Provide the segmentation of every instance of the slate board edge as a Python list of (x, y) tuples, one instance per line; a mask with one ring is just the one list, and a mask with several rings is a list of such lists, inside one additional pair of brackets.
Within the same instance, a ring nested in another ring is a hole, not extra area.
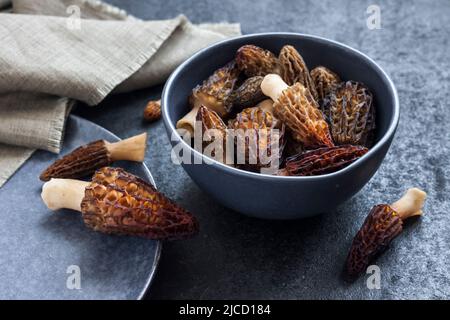
[[(157, 246), (153, 264), (150, 273), (142, 290), (140, 294), (138, 295), (137, 300), (143, 300), (154, 279), (160, 259), (162, 247), (162, 242), (157, 240)], [(123, 140), (110, 131), (99, 125), (93, 122), (78, 116), (74, 115), (68, 116), (76, 122), (84, 122), (94, 126), (98, 127), (112, 135), (118, 141)], [(151, 173), (146, 164), (142, 162), (143, 167), (146, 174), (146, 177), (151, 184), (157, 188), (155, 182)]]

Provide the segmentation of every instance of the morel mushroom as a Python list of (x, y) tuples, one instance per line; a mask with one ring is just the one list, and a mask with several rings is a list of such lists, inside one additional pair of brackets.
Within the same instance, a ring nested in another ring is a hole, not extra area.
[(161, 100), (154, 100), (148, 102), (146, 107), (144, 110), (144, 120), (145, 120), (149, 122), (153, 122), (161, 118)]
[(64, 208), (81, 211), (83, 220), (88, 227), (104, 233), (137, 236), (156, 240), (179, 239), (189, 237), (198, 232), (198, 223), (194, 216), (157, 191), (154, 187), (137, 177), (119, 168), (113, 168), (105, 167), (96, 172), (91, 182), (67, 179), (53, 179), (44, 184), (42, 191), (42, 199), (49, 209), (56, 210)]
[(148, 134), (144, 133), (118, 142), (112, 143), (102, 140), (95, 141), (76, 149), (55, 162), (42, 172), (39, 179), (46, 182), (52, 178), (80, 178), (91, 174), (101, 167), (107, 166), (115, 161), (124, 160), (140, 162), (144, 161), (146, 147), (147, 135)]
[(422, 215), (422, 209), (426, 196), (425, 192), (417, 188), (413, 188), (408, 190), (402, 198), (396, 202), (390, 205), (386, 204), (382, 204), (374, 206), (365, 220), (361, 228), (356, 235), (353, 241), (346, 263), (346, 272), (351, 277), (355, 277), (364, 272), (374, 257), (385, 250), (393, 239), (401, 233), (403, 229), (403, 221), (410, 217)]
[[(203, 141), (203, 153), (205, 153), (205, 150), (209, 145), (214, 144), (213, 149), (211, 152), (211, 157), (218, 161), (225, 163), (232, 163), (232, 161), (227, 161), (226, 153), (227, 141), (226, 125), (217, 113), (202, 106), (199, 110), (197, 117), (197, 121), (201, 123), (201, 129)], [(215, 143), (216, 140), (219, 143)]]
[(375, 119), (372, 95), (368, 88), (364, 84), (353, 81), (348, 81), (339, 85), (334, 92), (330, 95), (327, 108), (329, 111), (330, 128), (333, 139), (336, 144), (350, 144), (365, 145), (375, 127)]
[[(262, 168), (267, 169), (272, 168), (274, 171), (278, 169), (278, 165), (272, 160), (279, 161), (284, 145), (284, 137), (285, 127), (279, 120), (275, 118), (269, 108), (267, 103), (264, 103), (259, 106), (245, 109), (229, 122), (229, 128), (233, 129), (236, 137), (238, 163), (240, 168), (252, 171), (261, 171)], [(246, 163), (239, 163), (244, 161)]]
[(245, 45), (237, 50), (236, 56), (236, 60), (238, 67), (247, 77), (262, 76), (273, 73), (280, 74), (280, 67), (278, 59), (271, 51), (264, 49), (254, 45)]
[(368, 152), (367, 148), (360, 146), (354, 146), (348, 145), (346, 146), (342, 146), (326, 147), (301, 153), (295, 156), (286, 159), (286, 166), (285, 164), (286, 175), (295, 176), (310, 176), (328, 174), (339, 170), (347, 166), (361, 157)]
[(310, 73), (316, 89), (317, 91), (318, 102), (326, 116), (328, 115), (324, 111), (323, 107), (324, 99), (339, 85), (341, 81), (339, 76), (335, 73), (329, 69), (323, 66), (319, 66), (310, 71)]
[(283, 121), (291, 131), (293, 138), (308, 148), (326, 146), (330, 147), (334, 145), (330, 135), (328, 125), (317, 103), (307, 88), (298, 82), (290, 87), (282, 80), (280, 76), (274, 74), (270, 74), (265, 77), (261, 85), (261, 88), (264, 94), (272, 98), (274, 102), (273, 106), (276, 117)]
[(313, 81), (309, 72), (309, 70), (299, 52), (292, 46), (286, 44), (281, 50), (279, 55), (279, 59), (281, 67), (282, 75), (283, 80), (290, 86), (291, 86), (298, 82), (308, 89), (316, 101), (318, 100), (318, 95)]
[(231, 94), (230, 98), (233, 105), (234, 111), (240, 111), (244, 108), (248, 107), (252, 107), (254, 106), (266, 98), (264, 94), (262, 93), (261, 88), (261, 84), (263, 80), (263, 76), (257, 76), (246, 79), (242, 85)]
[(200, 107), (203, 106), (216, 112), (222, 117), (226, 116), (230, 111), (232, 107), (232, 103), (229, 98), (230, 95), (235, 88), (236, 81), (238, 80), (239, 72), (234, 61), (215, 71), (208, 79), (204, 81), (202, 85), (197, 86), (193, 91), (189, 101), (192, 110), (177, 122), (177, 129), (187, 129), (192, 135), (194, 131), (196, 115)]

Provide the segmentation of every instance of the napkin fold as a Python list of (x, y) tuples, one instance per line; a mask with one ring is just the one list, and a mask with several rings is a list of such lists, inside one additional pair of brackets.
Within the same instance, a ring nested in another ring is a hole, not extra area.
[[(169, 20), (142, 21), (120, 9), (100, 1), (86, 0), (12, 0), (12, 13), (0, 13), (0, 102), (0, 187), (31, 155), (36, 148), (58, 153), (62, 143), (65, 120), (75, 102), (80, 101), (92, 106), (99, 104), (109, 93), (126, 92), (162, 83), (179, 64), (201, 48), (226, 38), (240, 34), (239, 24), (213, 24), (193, 25), (183, 15)], [(0, 0), (0, 8), (8, 8), (8, 1)]]

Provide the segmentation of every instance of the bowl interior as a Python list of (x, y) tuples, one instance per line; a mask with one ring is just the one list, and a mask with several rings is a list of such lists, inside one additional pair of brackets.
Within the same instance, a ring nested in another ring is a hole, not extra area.
[(244, 36), (219, 43), (201, 51), (185, 62), (176, 70), (167, 83), (164, 92), (163, 105), (166, 121), (170, 123), (175, 127), (176, 122), (189, 111), (188, 97), (195, 86), (199, 84), (217, 69), (233, 59), (237, 49), (241, 46), (247, 44), (253, 44), (268, 49), (277, 54), (284, 45), (289, 44), (294, 46), (301, 54), (310, 70), (320, 64), (334, 71), (344, 80), (353, 80), (362, 82), (367, 85), (373, 94), (376, 111), (376, 126), (375, 141), (378, 142), (390, 129), (396, 125), (396, 97), (395, 90), (387, 77), (375, 63), (364, 55), (344, 45), (324, 39), (311, 36), (296, 34), (283, 34), (275, 33)]

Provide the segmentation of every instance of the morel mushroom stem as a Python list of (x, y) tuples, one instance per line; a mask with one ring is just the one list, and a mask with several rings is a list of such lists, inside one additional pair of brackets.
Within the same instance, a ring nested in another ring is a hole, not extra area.
[(40, 178), (43, 181), (48, 181), (52, 178), (63, 178), (67, 179), (80, 178), (92, 174), (95, 170), (108, 165), (117, 160), (124, 160), (142, 162), (144, 159), (146, 147), (147, 134), (145, 133), (114, 143), (112, 143), (102, 140), (95, 141), (79, 147), (63, 157), (57, 160), (41, 173)]
[(423, 205), (426, 198), (426, 193), (418, 188), (411, 188), (404, 194), (402, 198), (392, 204), (391, 203), (391, 207), (398, 213), (402, 220), (406, 219), (413, 216), (422, 215), (423, 211), (422, 210)]
[(272, 113), (274, 112), (273, 107), (273, 101), (270, 99), (266, 99), (257, 104), (256, 107), (257, 107), (266, 112), (270, 112)]
[(266, 76), (265, 75), (264, 79), (261, 84), (261, 88), (264, 94), (269, 97), (274, 101), (277, 101), (283, 91), (289, 87), (278, 74), (270, 74)]
[(193, 137), (194, 131), (196, 118), (199, 110), (201, 106), (201, 104), (196, 104), (193, 109), (177, 122), (176, 127), (178, 129), (183, 129), (187, 130)]
[(44, 202), (50, 210), (69, 209), (75, 210), (81, 212), (81, 204), (85, 194), (85, 188), (91, 183), (83, 181), (70, 179), (52, 179), (43, 185), (41, 196)]
[(110, 153), (110, 157), (112, 161), (125, 160), (139, 162), (143, 162), (145, 157), (146, 143), (148, 134), (144, 133), (115, 143), (110, 143), (105, 141), (105, 145), (107, 149)]

